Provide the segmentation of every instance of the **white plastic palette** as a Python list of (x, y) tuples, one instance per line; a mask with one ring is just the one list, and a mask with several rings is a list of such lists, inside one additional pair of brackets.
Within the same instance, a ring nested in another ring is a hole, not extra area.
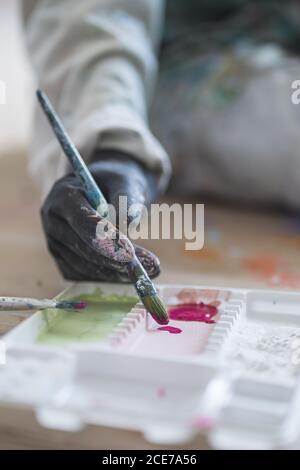
[[(300, 294), (268, 291), (165, 285), (159, 287), (160, 294), (167, 305), (213, 302), (219, 304), (216, 324), (171, 321), (169, 325), (181, 328), (183, 333), (176, 335), (157, 330), (157, 326), (139, 303), (129, 312), (115, 329), (101, 341), (90, 343), (73, 343), (60, 347), (46, 347), (36, 343), (36, 339), (45, 323), (45, 315), (40, 311), (17, 327), (4, 338), (7, 348), (7, 366), (0, 366), (0, 402), (28, 406), (35, 410), (38, 421), (45, 427), (69, 431), (79, 430), (88, 424), (140, 431), (150, 443), (168, 446), (186, 446), (200, 434), (206, 433), (212, 448), (277, 448), (297, 446), (300, 441), (300, 397), (298, 359), (298, 348), (300, 360)], [(134, 295), (132, 287), (106, 284), (75, 284), (62, 294), (65, 299), (91, 292), (100, 287), (104, 294)], [(21, 393), (15, 393), (16, 384)], [(10, 380), (3, 380), (8, 373)]]

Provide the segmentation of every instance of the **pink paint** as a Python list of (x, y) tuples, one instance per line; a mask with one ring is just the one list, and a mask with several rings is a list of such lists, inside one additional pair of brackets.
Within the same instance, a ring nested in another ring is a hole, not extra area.
[(212, 418), (208, 416), (198, 416), (194, 421), (194, 423), (193, 423), (196, 428), (205, 430), (209, 430), (213, 428), (215, 423), (214, 422), (213, 418)]
[(182, 330), (179, 328), (171, 326), (162, 326), (164, 327), (159, 327), (158, 330), (162, 331), (166, 331), (170, 333), (171, 334), (178, 334), (182, 333)]
[(150, 312), (151, 315), (156, 322), (157, 323), (161, 325), (167, 325), (169, 323), (169, 319), (168, 318), (164, 319), (160, 318), (162, 317), (157, 316), (157, 315), (154, 311)]
[(206, 304), (202, 302), (197, 304), (184, 304), (178, 305), (169, 309), (169, 316), (171, 320), (180, 321), (188, 321), (201, 322), (211, 324), (216, 322), (214, 318), (218, 312), (217, 306), (213, 304)]
[(77, 310), (81, 310), (86, 308), (87, 307), (87, 303), (85, 302), (78, 302), (74, 304), (74, 308)]

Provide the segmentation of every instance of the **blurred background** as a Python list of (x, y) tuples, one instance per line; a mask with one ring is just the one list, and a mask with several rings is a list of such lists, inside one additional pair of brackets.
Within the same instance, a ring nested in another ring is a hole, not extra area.
[(0, 78), (6, 85), (6, 105), (0, 105), (0, 156), (9, 153), (13, 153), (18, 149), (22, 149), (27, 148), (29, 140), (30, 128), (30, 120), (32, 108), (32, 99), (33, 79), (28, 61), (26, 56), (18, 11), (18, 0), (1, 0), (0, 5)]
[[(0, 281), (1, 295), (30, 295), (42, 297), (54, 295), (62, 289), (63, 283), (51, 258), (48, 254), (39, 219), (39, 213), (41, 197), (30, 178), (27, 171), (31, 129), (31, 121), (33, 106), (34, 79), (26, 52), (19, 13), (19, 0), (0, 0), (0, 80), (5, 83), (6, 91), (6, 104), (0, 104), (0, 255)], [(15, 322), (23, 317), (11, 319), (3, 317), (0, 326), (0, 334), (6, 331)]]

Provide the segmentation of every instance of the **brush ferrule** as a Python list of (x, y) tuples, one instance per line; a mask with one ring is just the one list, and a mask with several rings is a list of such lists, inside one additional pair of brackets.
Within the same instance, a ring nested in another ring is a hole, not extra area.
[(127, 268), (128, 275), (131, 281), (133, 282), (138, 295), (142, 299), (146, 297), (157, 295), (156, 289), (150, 278), (138, 259), (134, 259), (132, 262), (128, 263)]
[(135, 284), (135, 288), (140, 298), (142, 299), (146, 297), (151, 297), (157, 295), (157, 292), (149, 278), (148, 279), (143, 277), (139, 279), (138, 279)]

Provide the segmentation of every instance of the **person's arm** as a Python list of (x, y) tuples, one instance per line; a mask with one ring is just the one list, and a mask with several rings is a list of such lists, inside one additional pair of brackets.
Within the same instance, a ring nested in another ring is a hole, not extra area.
[[(28, 47), (40, 86), (48, 95), (85, 160), (91, 164), (90, 169), (109, 202), (114, 204), (118, 211), (118, 199), (120, 195), (128, 197), (128, 203), (146, 204), (151, 202), (157, 193), (165, 189), (170, 173), (169, 160), (164, 150), (151, 133), (147, 124), (147, 108), (154, 88), (157, 64), (155, 51), (158, 45), (163, 15), (163, 0), (24, 0), (23, 9)], [(70, 171), (66, 158), (62, 153), (44, 116), (37, 110), (34, 131), (34, 146), (31, 167), (33, 174), (42, 185), (46, 198), (42, 210), (42, 220), (49, 248), (64, 276), (69, 279), (82, 280), (126, 280), (125, 267), (127, 260), (122, 258), (118, 240), (113, 248), (97, 238), (97, 232), (101, 219), (89, 205), (82, 191), (80, 183), (74, 175), (65, 175)], [(136, 252), (150, 275), (156, 275), (159, 271), (159, 261), (146, 250), (137, 248)], [(140, 215), (137, 210), (134, 217), (137, 222)]]
[[(164, 150), (149, 130), (147, 123), (147, 107), (154, 89), (157, 68), (156, 51), (159, 43), (164, 11), (164, 0), (23, 0), (23, 13), (28, 47), (40, 87), (47, 93), (86, 160), (93, 157), (95, 149), (112, 149), (127, 153), (132, 156), (156, 174), (159, 190), (166, 188), (170, 172), (169, 160)], [(37, 111), (34, 129), (34, 144), (31, 170), (46, 194), (56, 180), (68, 170), (66, 160), (62, 155), (49, 128), (42, 117), (40, 111)]]

